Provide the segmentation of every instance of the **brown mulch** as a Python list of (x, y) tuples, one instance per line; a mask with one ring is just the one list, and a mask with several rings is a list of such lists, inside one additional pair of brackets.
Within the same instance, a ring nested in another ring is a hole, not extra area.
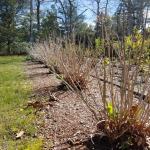
[[(70, 91), (64, 91), (58, 88), (60, 82), (55, 75), (49, 73), (49, 71), (44, 65), (32, 62), (27, 62), (25, 66), (27, 75), (32, 83), (33, 87), (33, 92), (31, 98), (30, 105), (32, 105), (31, 101), (34, 100), (34, 106), (42, 106), (38, 112), (39, 118), (37, 121), (38, 131), (38, 135), (44, 138), (44, 145), (43, 149), (48, 150), (52, 149), (53, 150), (84, 150), (89, 149), (82, 143), (96, 130), (92, 127), (96, 127), (96, 122), (94, 118), (92, 113), (88, 110), (84, 103), (76, 96), (76, 94)], [(52, 94), (58, 100), (53, 99)]]

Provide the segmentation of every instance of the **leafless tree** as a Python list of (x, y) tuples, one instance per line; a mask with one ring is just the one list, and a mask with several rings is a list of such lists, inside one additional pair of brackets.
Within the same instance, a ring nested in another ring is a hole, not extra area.
[(58, 11), (58, 15), (57, 18), (59, 18), (61, 20), (64, 31), (67, 36), (67, 37), (72, 38), (74, 34), (74, 29), (76, 28), (76, 24), (77, 24), (81, 17), (87, 10), (88, 9), (83, 10), (79, 15), (78, 12), (78, 8), (77, 1), (75, 0), (57, 0), (56, 3)]
[(142, 29), (144, 25), (144, 11), (147, 6), (149, 6), (150, 2), (149, 0), (122, 0), (120, 1), (120, 5), (118, 11), (119, 13), (120, 11), (120, 14), (124, 12), (127, 24), (127, 29), (128, 27), (127, 34), (131, 34), (134, 28), (136, 27), (138, 29)]

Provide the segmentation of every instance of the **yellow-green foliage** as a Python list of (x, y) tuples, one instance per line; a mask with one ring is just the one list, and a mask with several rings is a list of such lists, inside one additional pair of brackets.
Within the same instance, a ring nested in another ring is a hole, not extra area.
[(95, 39), (95, 41), (96, 49), (100, 52), (104, 52), (104, 40), (99, 38)]
[(110, 64), (110, 59), (106, 57), (103, 61), (103, 65), (106, 66)]
[[(27, 104), (28, 98), (31, 91), (31, 84), (27, 80), (25, 76), (22, 64), (25, 59), (24, 57), (12, 56), (10, 57), (0, 57), (0, 150), (2, 149), (14, 150), (18, 149), (18, 150), (22, 149), (24, 150), (27, 146), (29, 142), (33, 141), (34, 145), (35, 145), (37, 139), (33, 138), (36, 131), (36, 129), (34, 125), (35, 118), (34, 111), (36, 110), (30, 109), (25, 109), (25, 105)], [(21, 139), (16, 140), (16, 134), (23, 130), (25, 133)], [(39, 141), (36, 145), (38, 146)], [(32, 145), (32, 143), (29, 144)]]
[(114, 118), (118, 116), (118, 114), (113, 105), (110, 101), (108, 104), (107, 102), (106, 110), (107, 108), (108, 117), (112, 118), (110, 119), (116, 119)]
[[(127, 59), (131, 59), (137, 61), (133, 63), (136, 63), (140, 59), (139, 64), (141, 64), (141, 68), (143, 68), (143, 64), (144, 66), (150, 64), (150, 38), (144, 38), (141, 32), (135, 29), (134, 30), (133, 34), (125, 37), (125, 43), (124, 43), (126, 55)], [(118, 41), (113, 41), (113, 47), (115, 50), (116, 51), (120, 51), (121, 47), (122, 46), (120, 46)]]
[(127, 50), (128, 49), (132, 49), (130, 50), (136, 51), (140, 49), (141, 48), (143, 36), (142, 37), (141, 33), (135, 32), (134, 34), (129, 36), (125, 37), (125, 42)]
[(144, 58), (142, 59), (143, 63), (147, 63), (147, 60), (149, 60), (150, 50), (150, 39), (144, 39), (143, 41), (144, 36), (143, 38), (142, 32), (141, 34), (138, 30), (135, 29), (133, 34), (125, 37), (125, 44), (126, 52), (127, 56), (131, 57), (135, 57), (135, 58), (139, 57), (141, 58), (139, 59)]
[(146, 48), (144, 57), (147, 58), (145, 59), (146, 63), (146, 64), (150, 64), (150, 38), (148, 38), (145, 42), (145, 46)]
[(107, 106), (107, 111), (109, 116), (112, 116), (114, 112), (113, 106), (112, 103), (108, 103)]

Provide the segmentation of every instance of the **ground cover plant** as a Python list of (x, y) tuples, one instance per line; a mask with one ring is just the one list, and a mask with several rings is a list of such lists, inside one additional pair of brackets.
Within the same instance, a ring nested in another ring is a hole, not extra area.
[(27, 79), (24, 73), (23, 66), (22, 66), (25, 60), (25, 57), (15, 56), (2, 56), (4, 57), (0, 57), (0, 117), (0, 149), (6, 150), (5, 149), (11, 150), (16, 149), (20, 150), (25, 149), (35, 150), (41, 149), (42, 144), (42, 140), (37, 138), (33, 138), (36, 132), (35, 121), (36, 117), (34, 114), (34, 110), (29, 108), (30, 109), (25, 108), (29, 99), (28, 99), (32, 89), (32, 86)]

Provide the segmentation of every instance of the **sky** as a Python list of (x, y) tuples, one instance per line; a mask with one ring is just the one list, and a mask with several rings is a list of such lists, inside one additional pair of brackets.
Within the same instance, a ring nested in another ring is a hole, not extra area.
[[(96, 20), (96, 15), (92, 12), (95, 11), (96, 11), (96, 3), (95, 5), (94, 0), (77, 0), (78, 8), (78, 12), (79, 14), (86, 10), (87, 8), (87, 11), (83, 14), (85, 17), (85, 22), (89, 24), (90, 25), (94, 25), (94, 21)], [(118, 6), (119, 0), (109, 0), (108, 10), (108, 14), (111, 15), (113, 15), (116, 10)], [(44, 11), (50, 8), (50, 4), (49, 2), (45, 2), (42, 6), (42, 10), (44, 10)], [(101, 8), (103, 8), (106, 4), (106, 0), (101, 0)]]
[[(96, 16), (94, 12), (96, 12), (96, 3), (94, 3), (94, 0), (78, 0), (79, 5), (81, 5), (81, 10), (79, 11), (83, 12), (87, 7), (88, 10), (84, 13), (86, 20), (87, 23), (89, 24), (93, 24), (96, 19)], [(119, 0), (109, 0), (108, 10), (108, 14), (111, 15), (113, 15), (115, 12), (118, 6)], [(101, 8), (103, 11), (106, 4), (106, 0), (101, 0)]]

